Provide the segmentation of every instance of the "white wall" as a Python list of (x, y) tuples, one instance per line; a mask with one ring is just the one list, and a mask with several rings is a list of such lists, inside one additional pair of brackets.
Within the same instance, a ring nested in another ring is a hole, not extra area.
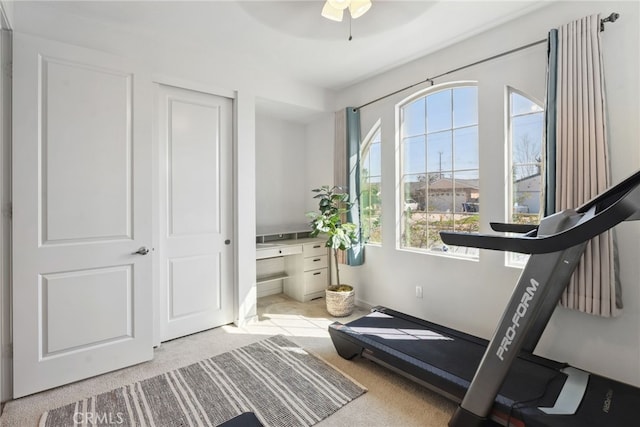
[(291, 122), (276, 118), (260, 115), (256, 116), (256, 135), (255, 139), (256, 163), (256, 224), (258, 231), (262, 228), (304, 224), (308, 221), (305, 216), (305, 199), (308, 190), (305, 185), (306, 132), (303, 124)]
[(236, 170), (234, 178), (236, 184), (234, 189), (235, 197), (234, 203), (235, 217), (235, 252), (236, 293), (237, 323), (241, 325), (256, 316), (257, 312), (256, 281), (255, 244), (256, 215), (255, 210), (255, 167), (256, 163), (255, 150), (255, 94), (245, 91), (236, 94), (235, 111), (234, 115), (236, 138), (234, 149), (234, 166)]
[[(230, 90), (243, 90), (262, 98), (315, 111), (326, 111), (333, 103), (333, 95), (323, 89), (301, 82), (289, 80), (275, 71), (264, 70), (260, 63), (256, 63), (251, 67), (247, 67), (245, 62), (232, 55), (214, 56), (206, 50), (191, 43), (188, 35), (169, 29), (163, 34), (148, 33), (143, 29), (133, 28), (126, 23), (118, 24), (106, 21), (105, 17), (97, 16), (93, 18), (73, 15), (47, 6), (47, 2), (16, 2), (13, 11), (13, 31), (26, 33), (135, 59), (149, 67), (153, 72), (218, 86)], [(136, 2), (131, 2), (132, 14), (140, 13)], [(121, 5), (114, 4), (114, 8), (127, 8), (126, 2)], [(210, 40), (212, 44), (226, 42), (223, 40)], [(237, 52), (237, 56), (246, 56), (248, 52)]]
[[(520, 273), (519, 269), (505, 267), (503, 253), (482, 250), (478, 262), (397, 249), (396, 168), (396, 135), (394, 105), (403, 98), (428, 85), (423, 85), (362, 109), (362, 131), (365, 135), (376, 119), (382, 118), (383, 228), (383, 246), (367, 246), (365, 266), (341, 269), (348, 282), (356, 285), (358, 298), (361, 303), (387, 306), (489, 339)], [(615, 11), (621, 14), (620, 21), (608, 25), (602, 35), (608, 103), (613, 182), (617, 182), (640, 167), (639, 120), (640, 71), (639, 66), (639, 2), (604, 2), (558, 2), (510, 23), (399, 68), (370, 79), (341, 92), (338, 107), (357, 106), (397, 89), (484, 58), (545, 38), (549, 29), (593, 13), (601, 13), (606, 16)], [(640, 222), (622, 224), (618, 227), (621, 273), (625, 307), (622, 315), (615, 319), (604, 319), (561, 308), (557, 309), (537, 350), (539, 354), (640, 386), (640, 271), (637, 259), (640, 248)], [(492, 220), (505, 221), (506, 180), (508, 176), (505, 166), (504, 107), (505, 85), (511, 85), (540, 100), (544, 100), (546, 45), (542, 45), (438, 79), (436, 84), (459, 80), (477, 80), (479, 88), (482, 232), (489, 232), (488, 222)], [(415, 298), (415, 286), (424, 287), (424, 299)], [(309, 173), (312, 178), (325, 169)]]
[(334, 112), (321, 114), (310, 123), (305, 124), (288, 121), (262, 114), (257, 114), (256, 123), (256, 215), (257, 228), (287, 225), (302, 225), (309, 221), (305, 214), (318, 209), (317, 201), (313, 197), (312, 189), (325, 185), (333, 185), (334, 127)]
[(318, 211), (318, 206), (317, 200), (313, 198), (314, 194), (310, 190), (325, 185), (334, 185), (333, 169), (334, 149), (334, 113), (328, 113), (306, 126), (306, 141), (307, 145), (306, 154), (306, 162), (307, 171), (305, 180), (306, 190), (305, 189), (306, 204), (305, 211)]

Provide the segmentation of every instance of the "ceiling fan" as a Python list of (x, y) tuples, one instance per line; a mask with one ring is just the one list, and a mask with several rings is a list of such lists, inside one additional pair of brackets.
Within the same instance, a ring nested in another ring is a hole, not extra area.
[(326, 18), (335, 21), (342, 22), (344, 11), (348, 8), (352, 19), (357, 19), (366, 13), (372, 6), (371, 0), (327, 0), (324, 5), (321, 15)]

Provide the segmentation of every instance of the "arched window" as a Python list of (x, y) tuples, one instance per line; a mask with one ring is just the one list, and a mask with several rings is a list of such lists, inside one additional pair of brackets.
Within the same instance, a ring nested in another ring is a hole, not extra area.
[(382, 244), (382, 221), (381, 214), (382, 190), (381, 186), (382, 182), (381, 165), (381, 128), (379, 120), (372, 128), (364, 140), (361, 148), (360, 179), (361, 183), (360, 188), (361, 225), (364, 243), (369, 243)]
[[(524, 224), (535, 224), (539, 223), (542, 206), (543, 194), (542, 166), (543, 156), (544, 110), (539, 103), (513, 88), (508, 88), (508, 127), (509, 167), (511, 179), (509, 184), (508, 205), (508, 217), (510, 222)], [(508, 264), (516, 266), (523, 266), (529, 257), (522, 254), (509, 253)]]
[(479, 188), (478, 113), (478, 97), (476, 84), (466, 82), (431, 88), (398, 105), (400, 137), (400, 216), (401, 247), (472, 257), (478, 257), (478, 250), (474, 248), (448, 247), (441, 241), (439, 232), (445, 230), (475, 232), (479, 230), (480, 195)]

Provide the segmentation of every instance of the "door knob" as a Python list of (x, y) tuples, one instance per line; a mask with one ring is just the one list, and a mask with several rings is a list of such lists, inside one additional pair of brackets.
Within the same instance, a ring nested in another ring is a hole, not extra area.
[(147, 255), (149, 253), (149, 249), (147, 247), (143, 246), (136, 251), (131, 254)]

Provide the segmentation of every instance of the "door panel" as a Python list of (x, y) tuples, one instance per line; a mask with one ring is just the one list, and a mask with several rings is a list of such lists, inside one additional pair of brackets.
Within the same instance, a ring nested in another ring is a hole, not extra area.
[(175, 321), (182, 317), (220, 309), (220, 289), (211, 285), (212, 279), (219, 280), (220, 265), (215, 256), (197, 256), (170, 260), (170, 284), (170, 308), (169, 321)]
[(201, 105), (171, 98), (168, 107), (170, 119), (171, 132), (167, 141), (169, 145), (169, 174), (168, 178), (169, 192), (170, 237), (176, 237), (181, 235), (211, 233), (221, 233), (221, 227), (218, 206), (220, 199), (220, 185), (218, 181), (220, 170), (219, 150), (221, 141), (219, 133), (222, 105)]
[(14, 39), (13, 240), (14, 398), (152, 359), (152, 319), (151, 256), (133, 255), (134, 250), (151, 244), (151, 85), (149, 77), (129, 61), (94, 51), (17, 34)]
[(233, 253), (230, 245), (224, 242), (232, 236), (231, 160), (232, 150), (232, 103), (230, 99), (200, 92), (160, 85), (158, 89), (160, 150), (161, 166), (160, 263), (163, 267), (160, 273), (161, 329), (160, 337), (163, 341), (233, 322)]
[(45, 98), (40, 107), (44, 120), (41, 128), (42, 196), (43, 243), (110, 238), (131, 238), (131, 151), (133, 87), (131, 74), (124, 74), (105, 69), (91, 68), (78, 64), (65, 63), (57, 59), (44, 57), (40, 62), (42, 69), (42, 94)]
[[(93, 269), (42, 275), (40, 294), (46, 311), (43, 312), (42, 327), (43, 334), (42, 343), (42, 358), (57, 356), (63, 353), (104, 345), (106, 343), (133, 338), (133, 313), (131, 304), (132, 298), (132, 273), (130, 265), (110, 268)], [(92, 322), (78, 322), (78, 318), (84, 319), (91, 318)]]

